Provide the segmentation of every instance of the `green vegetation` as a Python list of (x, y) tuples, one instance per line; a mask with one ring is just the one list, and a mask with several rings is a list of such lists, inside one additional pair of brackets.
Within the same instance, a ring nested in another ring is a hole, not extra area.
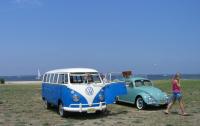
[[(145, 125), (164, 126), (173, 126), (177, 125), (182, 126), (190, 126), (199, 125), (200, 121), (199, 119), (200, 117), (200, 80), (182, 80), (182, 88), (183, 92), (186, 111), (191, 115), (189, 116), (183, 117), (177, 113), (179, 113), (179, 106), (176, 104), (172, 109), (170, 115), (165, 115), (163, 112), (163, 108), (157, 107), (150, 107), (146, 110), (142, 110), (138, 111), (134, 105), (127, 104), (123, 104), (109, 105), (108, 108), (109, 112), (106, 114), (96, 114), (74, 113), (70, 113), (71, 117), (61, 118), (57, 113), (56, 108), (54, 108), (47, 110), (43, 107), (43, 103), (41, 97), (41, 85), (35, 84), (19, 85), (0, 85), (0, 125), (42, 125), (46, 126), (56, 125), (60, 126), (73, 125), (78, 125), (85, 126), (91, 125), (95, 126), (104, 125), (130, 125), (141, 126)], [(164, 80), (160, 81), (154, 81), (155, 86), (158, 87), (169, 94), (171, 94), (171, 84), (170, 80)]]
[(2, 78), (0, 78), (0, 84), (5, 84), (5, 80)]
[[(182, 80), (181, 83), (182, 90), (184, 101), (187, 103), (192, 101), (195, 102), (200, 102), (200, 97), (199, 99), (200, 93), (200, 80)], [(157, 87), (166, 92), (169, 94), (171, 94), (171, 80), (163, 80), (161, 81), (156, 81), (154, 82), (156, 87)]]

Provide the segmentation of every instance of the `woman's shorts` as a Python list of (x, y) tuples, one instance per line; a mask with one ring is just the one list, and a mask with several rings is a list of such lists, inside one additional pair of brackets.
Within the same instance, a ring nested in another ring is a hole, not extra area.
[(171, 97), (171, 101), (176, 102), (176, 101), (180, 101), (182, 98), (182, 94), (179, 92), (173, 92), (172, 96)]

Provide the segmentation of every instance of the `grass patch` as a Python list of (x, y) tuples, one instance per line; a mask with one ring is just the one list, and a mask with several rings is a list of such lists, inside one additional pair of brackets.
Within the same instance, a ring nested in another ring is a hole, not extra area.
[[(154, 124), (158, 125), (173, 126), (173, 125), (188, 126), (198, 125), (200, 122), (199, 120), (200, 116), (200, 98), (199, 100), (200, 92), (200, 80), (182, 80), (181, 82), (183, 94), (183, 99), (185, 104), (186, 112), (193, 115), (186, 117), (182, 117), (177, 113), (171, 113), (167, 116), (162, 113), (163, 109), (147, 110), (137, 111), (137, 109), (132, 105), (121, 104), (117, 105), (108, 105), (109, 113), (107, 114), (101, 114), (103, 115), (93, 114), (90, 115), (86, 114), (73, 114), (66, 118), (61, 118), (57, 113), (55, 108), (48, 110), (44, 109), (41, 97), (41, 85), (34, 85), (30, 84), (24, 85), (0, 85), (0, 125), (21, 125), (19, 126), (28, 125), (41, 125), (45, 126), (54, 125), (78, 125), (83, 126), (88, 124), (92, 124), (93, 126), (97, 126), (106, 124), (111, 125), (116, 124), (116, 121), (120, 125), (154, 125)], [(154, 85), (169, 94), (171, 94), (171, 80), (164, 80), (160, 81), (154, 81)], [(177, 103), (171, 111), (179, 112), (179, 107)], [(100, 123), (103, 122), (103, 124)]]

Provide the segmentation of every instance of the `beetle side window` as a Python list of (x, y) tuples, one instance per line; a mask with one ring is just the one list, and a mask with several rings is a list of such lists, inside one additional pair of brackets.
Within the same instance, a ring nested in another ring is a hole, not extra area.
[(54, 76), (54, 80), (53, 83), (57, 83), (58, 75), (59, 74), (55, 74)]
[(64, 74), (59, 74), (58, 81), (59, 84), (64, 84)]
[(68, 84), (68, 74), (65, 74), (64, 79), (65, 80), (64, 83), (67, 84)]
[(138, 87), (144, 86), (144, 84), (142, 80), (136, 80), (135, 82), (135, 86)]
[(152, 84), (150, 80), (144, 80), (144, 85), (147, 86), (152, 86)]
[(126, 84), (127, 87), (133, 87), (133, 82), (129, 81), (127, 81)]

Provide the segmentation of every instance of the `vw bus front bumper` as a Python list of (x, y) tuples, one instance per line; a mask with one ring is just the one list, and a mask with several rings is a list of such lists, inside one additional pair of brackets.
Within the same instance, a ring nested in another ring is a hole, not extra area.
[(64, 107), (62, 108), (66, 111), (73, 112), (80, 112), (95, 113), (97, 111), (102, 111), (106, 109), (106, 105), (105, 102), (102, 102), (98, 103), (93, 103), (92, 105), (86, 104), (80, 104), (82, 103), (78, 104), (70, 104), (69, 107)]

